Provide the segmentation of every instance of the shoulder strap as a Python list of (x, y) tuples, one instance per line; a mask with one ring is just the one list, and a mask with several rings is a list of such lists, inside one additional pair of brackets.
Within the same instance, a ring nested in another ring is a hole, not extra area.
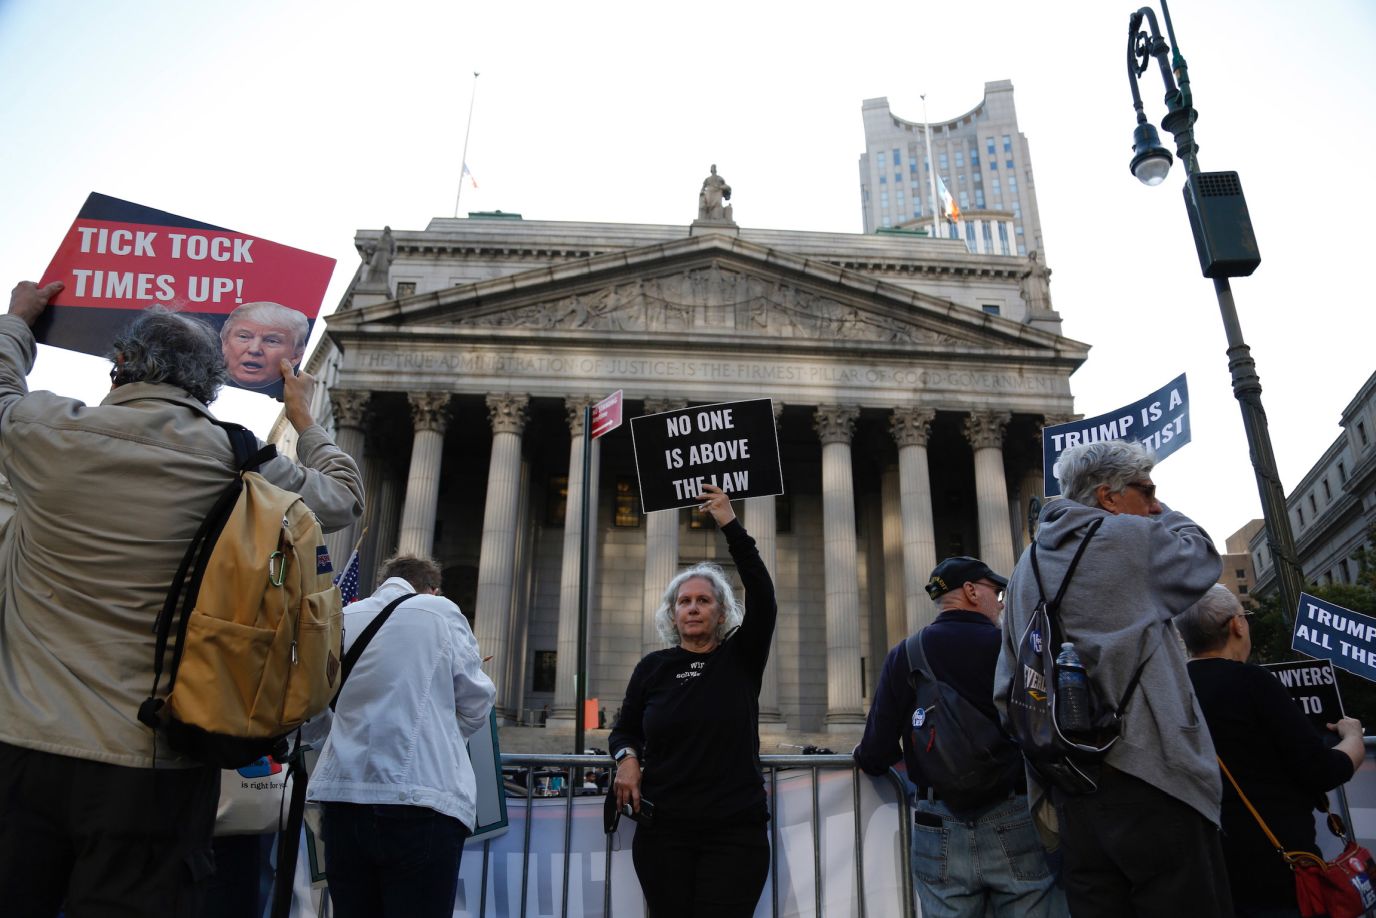
[(922, 645), (921, 636), (924, 629), (920, 629), (905, 640), (905, 651), (910, 673), (920, 673), (929, 680), (936, 681), (935, 677), (930, 668), (925, 655), (925, 650)]
[(215, 420), (216, 424), (226, 431), (234, 450), (236, 471), (256, 471), (260, 466), (277, 456), (276, 446), (267, 443), (260, 448), (256, 435), (241, 425), (231, 422)]
[(335, 711), (344, 686), (352, 670), (366, 648), (378, 631), (399, 605), (419, 594), (412, 592), (398, 597), (381, 610), (359, 636), (343, 660), (340, 686), (330, 704), (331, 711)]
[(1049, 623), (1052, 629), (1053, 645), (1059, 645), (1061, 638), (1061, 631), (1057, 612), (1073, 575), (1089, 543), (1102, 524), (1104, 519), (1102, 516), (1095, 519), (1089, 526), (1072, 559), (1054, 599), (1048, 602), (1046, 597), (1037, 556), (1037, 542), (1033, 540), (1030, 551), (1032, 567), (1040, 601), (1046, 610)]
[(1273, 847), (1284, 857), (1286, 856), (1284, 848), (1251, 802), (1243, 791), (1238, 783), (1220, 757), (1216, 756), (1218, 763), (1223, 774), (1232, 785), (1245, 806), (1254, 818)]

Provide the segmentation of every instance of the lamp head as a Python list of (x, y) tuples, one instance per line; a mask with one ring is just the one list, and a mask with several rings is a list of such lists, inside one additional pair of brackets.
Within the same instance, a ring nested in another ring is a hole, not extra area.
[(1131, 171), (1144, 185), (1155, 186), (1163, 182), (1171, 167), (1173, 158), (1169, 151), (1162, 146), (1156, 128), (1149, 123), (1144, 122), (1138, 124), (1134, 132), (1134, 155), (1130, 164)]

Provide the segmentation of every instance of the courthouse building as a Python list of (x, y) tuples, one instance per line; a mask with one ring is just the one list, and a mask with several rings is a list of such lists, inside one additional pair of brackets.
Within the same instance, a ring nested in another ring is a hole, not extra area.
[(635, 662), (661, 645), (649, 617), (668, 581), (680, 567), (708, 558), (732, 567), (721, 537), (693, 510), (641, 514), (629, 423), (595, 442), (595, 477), (586, 485), (581, 470), (583, 406), (622, 389), (627, 417), (691, 405), (770, 397), (777, 420), (785, 494), (738, 502), (737, 509), (775, 577), (781, 613), (761, 701), (765, 731), (858, 731), (886, 649), (936, 614), (922, 587), (937, 559), (954, 554), (978, 554), (1005, 575), (1026, 543), (1029, 503), (1041, 493), (1039, 430), (1073, 415), (1069, 376), (1087, 355), (1087, 345), (1064, 337), (1047, 295), (1046, 269), (1023, 256), (972, 253), (964, 242), (900, 232), (864, 235), (743, 228), (708, 177), (693, 218), (692, 186), (685, 188), (685, 221), (678, 225), (547, 222), (498, 213), (434, 219), (424, 230), (358, 231), (361, 265), (308, 367), (329, 385), (318, 412), (364, 469), (369, 500), (365, 522), (334, 543), (340, 558), (360, 535), (368, 567), (393, 550), (432, 553), (443, 566), (445, 591), (469, 614), (498, 690), (499, 717), (524, 722), (548, 706), (553, 726), (571, 726), (575, 694), (581, 502), (585, 485), (592, 491), (588, 692), (613, 716)]

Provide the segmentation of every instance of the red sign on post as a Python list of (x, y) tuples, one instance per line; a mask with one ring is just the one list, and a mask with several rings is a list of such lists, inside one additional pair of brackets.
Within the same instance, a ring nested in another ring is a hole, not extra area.
[(620, 426), (622, 422), (623, 390), (619, 389), (593, 406), (592, 415), (591, 435), (593, 439), (597, 439)]

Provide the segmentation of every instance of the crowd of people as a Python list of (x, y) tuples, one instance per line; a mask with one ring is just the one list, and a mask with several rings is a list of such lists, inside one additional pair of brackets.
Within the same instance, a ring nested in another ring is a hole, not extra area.
[[(1290, 873), (1220, 770), (1220, 760), (1290, 850), (1317, 851), (1312, 811), (1325, 792), (1349, 780), (1364, 758), (1361, 723), (1346, 717), (1330, 727), (1338, 743), (1326, 744), (1272, 676), (1250, 663), (1249, 615), (1217, 582), (1221, 559), (1204, 529), (1157, 500), (1150, 453), (1138, 444), (1110, 440), (1066, 450), (1057, 467), (1063, 495), (1045, 506), (1030, 550), (1007, 577), (976, 558), (949, 557), (933, 570), (926, 589), (940, 614), (914, 638), (935, 679), (965, 700), (970, 735), (986, 735), (992, 778), (975, 793), (948, 794), (914, 740), (925, 719), (908, 639), (886, 657), (854, 761), (872, 775), (903, 761), (915, 790), (911, 862), (923, 916), (1297, 915)], [(31, 329), (61, 285), (22, 282), (0, 320), (0, 466), (16, 496), (15, 516), (0, 536), (0, 898), (6, 914), (37, 918), (124, 915), (200, 916), (216, 859), (212, 838), (220, 770), (182, 756), (136, 717), (153, 661), (152, 621), (193, 533), (235, 470), (233, 447), (206, 407), (229, 378), (231, 346), (242, 346), (255, 372), (281, 374), (285, 415), (298, 434), (296, 459), (277, 457), (259, 469), (269, 481), (301, 495), (327, 531), (359, 519), (364, 498), (358, 467), (311, 417), (313, 378), (299, 369), (301, 329), (274, 330), (265, 349), (255, 324), (287, 324), (260, 303), (218, 333), (198, 319), (154, 307), (137, 314), (111, 348), (111, 392), (97, 407), (25, 387), (37, 351)], [(465, 741), (488, 723), (496, 692), (466, 618), (440, 591), (440, 568), (429, 558), (402, 555), (386, 562), (377, 591), (345, 609), (345, 682), (334, 709), (311, 721), (324, 744), (308, 792), (321, 807), (330, 894), (340, 917), (449, 915), (478, 801)], [(715, 520), (745, 591), (741, 600), (719, 565), (698, 563), (671, 579), (653, 616), (666, 645), (635, 666), (609, 736), (614, 807), (636, 821), (632, 858), (651, 916), (752, 916), (769, 873), (768, 802), (759, 758), (758, 699), (778, 613), (772, 578), (724, 492), (707, 485), (699, 508)], [(1016, 738), (1004, 730), (1022, 642), (1032, 618), (1048, 584), (1065, 584), (1058, 625), (1101, 697), (1123, 700), (1116, 741), (1097, 764), (1091, 793), (1069, 793), (1023, 762)]]

